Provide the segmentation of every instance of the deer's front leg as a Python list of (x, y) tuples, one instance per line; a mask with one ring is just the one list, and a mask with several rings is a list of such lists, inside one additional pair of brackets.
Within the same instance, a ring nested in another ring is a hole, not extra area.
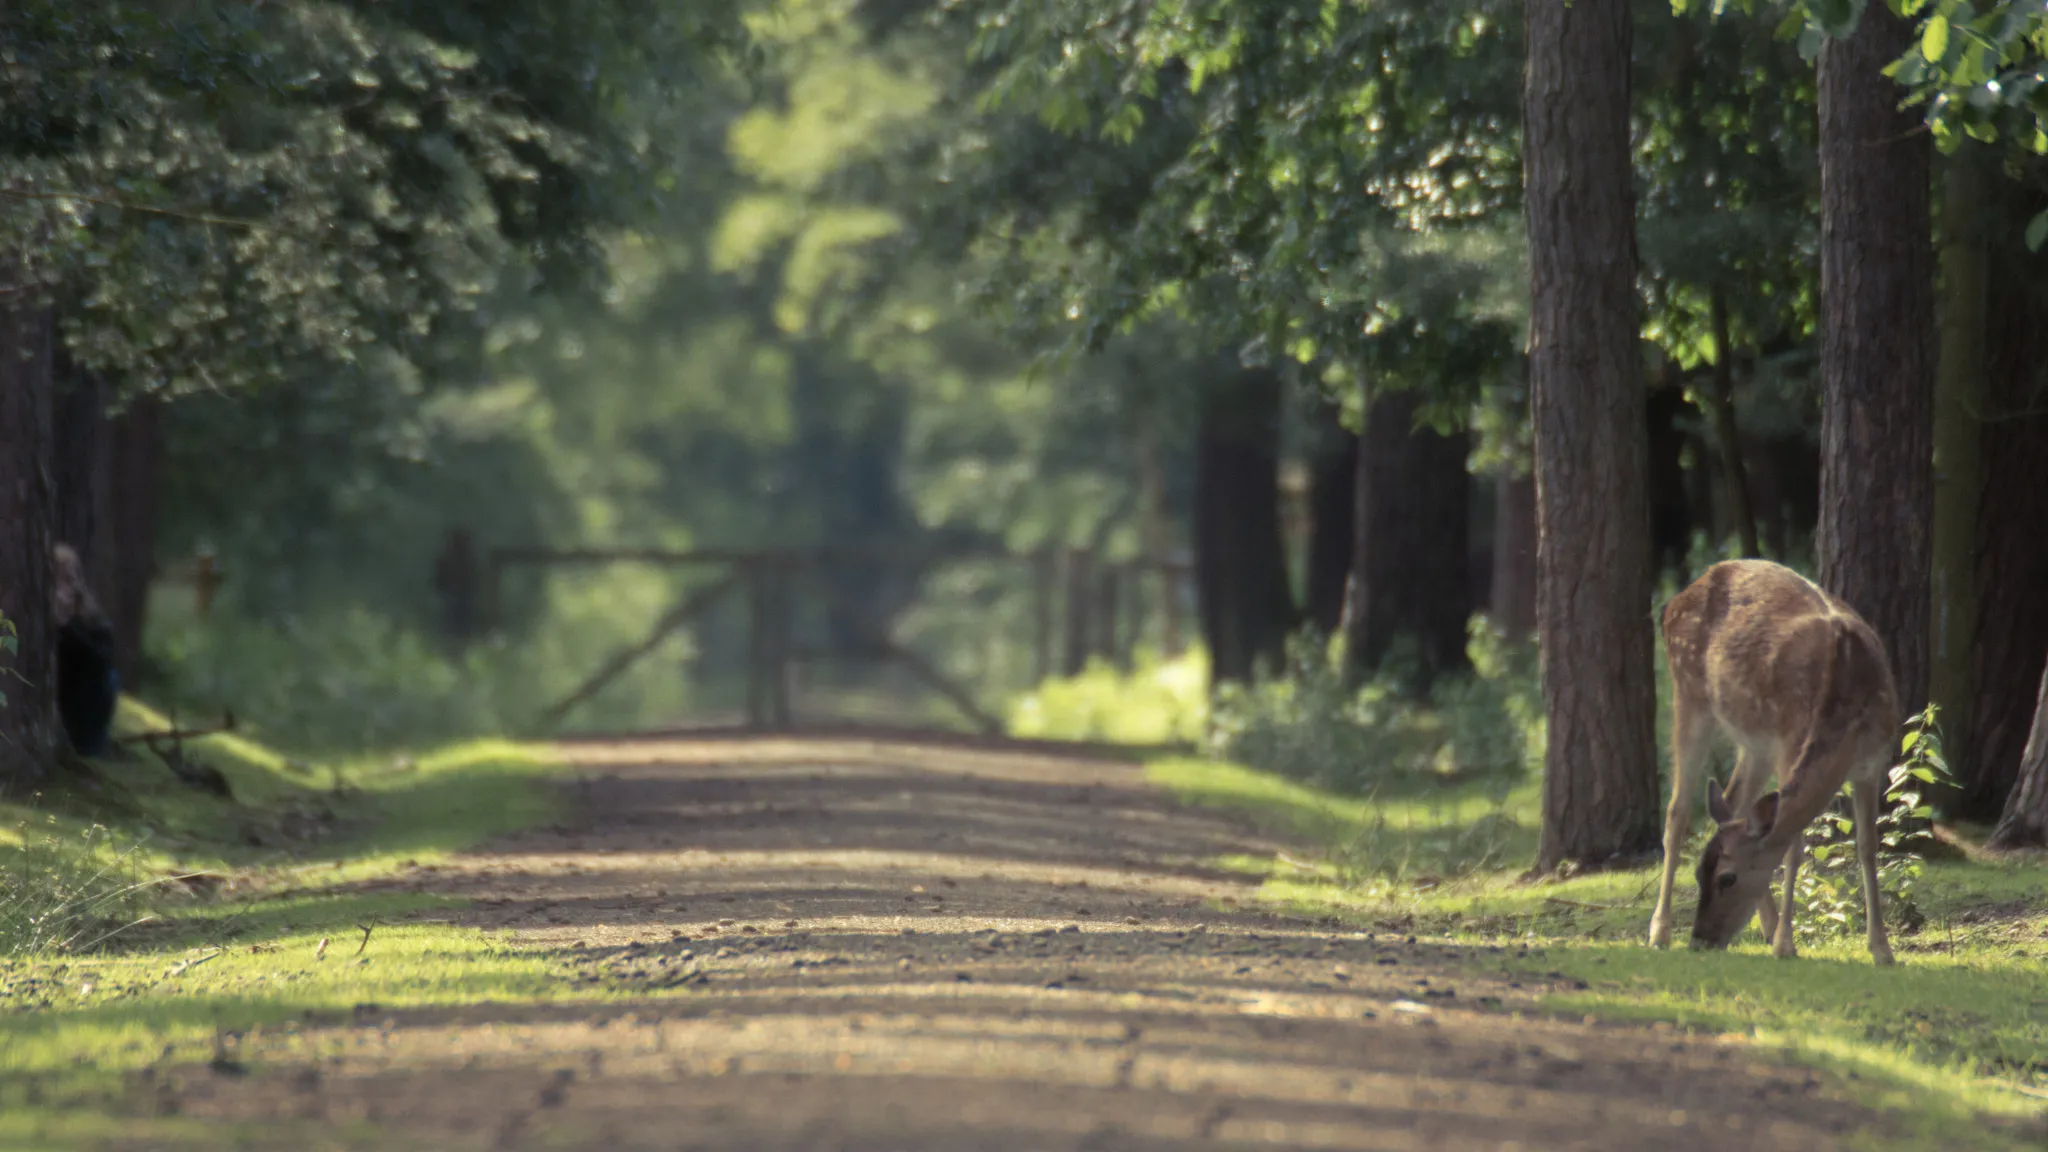
[(1878, 833), (1876, 827), (1882, 786), (1874, 782), (1858, 780), (1854, 783), (1852, 796), (1855, 836), (1866, 910), (1866, 928), (1869, 951), (1877, 965), (1890, 965), (1894, 963), (1884, 922), (1877, 864)]
[(1782, 908), (1773, 932), (1774, 955), (1782, 960), (1797, 957), (1794, 933), (1794, 910), (1797, 897), (1796, 882), (1804, 851), (1803, 829), (1801, 836), (1794, 840), (1784, 859), (1784, 884)]
[(1663, 858), (1658, 898), (1650, 929), (1650, 944), (1658, 948), (1668, 948), (1671, 939), (1675, 877), (1691, 820), (1691, 788), (1681, 773), (1675, 773), (1674, 785), (1667, 811), (1663, 842)]
[(1663, 856), (1658, 898), (1650, 929), (1650, 945), (1660, 948), (1669, 947), (1672, 929), (1675, 876), (1692, 821), (1692, 803), (1713, 721), (1704, 700), (1698, 699), (1680, 683), (1674, 687), (1672, 726), (1673, 745), (1671, 797), (1667, 809), (1663, 841)]

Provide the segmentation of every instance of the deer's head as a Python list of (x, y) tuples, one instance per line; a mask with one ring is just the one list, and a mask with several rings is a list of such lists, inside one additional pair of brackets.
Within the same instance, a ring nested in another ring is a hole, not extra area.
[(1747, 813), (1733, 813), (1722, 790), (1709, 781), (1706, 791), (1709, 812), (1718, 827), (1702, 853), (1696, 872), (1699, 896), (1690, 944), (1697, 949), (1726, 948), (1750, 922), (1786, 849), (1768, 841), (1776, 825), (1780, 796), (1776, 790), (1763, 795)]

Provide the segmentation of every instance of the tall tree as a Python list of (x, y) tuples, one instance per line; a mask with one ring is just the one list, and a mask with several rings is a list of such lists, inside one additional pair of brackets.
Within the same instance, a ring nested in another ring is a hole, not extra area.
[(0, 694), (0, 794), (45, 776), (55, 739), (55, 628), (51, 610), (52, 422), (52, 322), (42, 289), (18, 258), (0, 265), (0, 524), (0, 614), (13, 626), (14, 652), (0, 652)]
[(1539, 525), (1539, 632), (1548, 730), (1538, 871), (1569, 863), (1592, 866), (1649, 852), (1659, 838), (1648, 540), (1646, 418), (1640, 361), (1629, 115), (1631, 22), (1627, 0), (1527, 0), (1524, 159), (1532, 293), (1529, 347)]
[(1822, 499), (1817, 544), (1820, 580), (1871, 622), (1891, 653), (1902, 705), (1910, 715), (1926, 698), (1930, 597), (1928, 564), (1933, 496), (1931, 433), (1935, 358), (1928, 140), (1917, 116), (1900, 106), (1905, 93), (1884, 71), (1914, 40), (1911, 26), (1885, 6), (1873, 4), (1848, 36), (1828, 39), (1818, 61), (1822, 206)]
[(1360, 526), (1352, 566), (1356, 596), (1350, 645), (1361, 668), (1376, 669), (1400, 644), (1412, 645), (1418, 689), (1426, 690), (1436, 677), (1466, 667), (1466, 623), (1473, 609), (1468, 564), (1471, 480), (1466, 468), (1470, 436), (1463, 430), (1446, 433), (1420, 420), (1420, 398), (1411, 390), (1388, 390), (1370, 398), (1358, 468), (1357, 517)]
[(2036, 701), (2030, 732), (2020, 767), (2018, 783), (1988, 844), (1992, 848), (2001, 850), (2048, 847), (2048, 671), (2044, 673), (2036, 692)]
[(1984, 323), (1981, 400), (1971, 414), (1983, 482), (1969, 527), (1969, 591), (1977, 610), (1965, 647), (1967, 696), (1942, 717), (1959, 722), (1946, 746), (1962, 787), (1949, 808), (1951, 816), (1988, 822), (1998, 818), (2014, 789), (2035, 708), (2033, 689), (2048, 658), (2048, 549), (2048, 483), (2043, 482), (2043, 461), (2048, 459), (2048, 252), (2030, 252), (2020, 240), (2026, 220), (2048, 210), (2048, 164), (2031, 157), (2009, 165), (2010, 176), (1991, 185), (1984, 212), (1990, 282), (1998, 286), (1979, 318)]
[(1196, 443), (1193, 546), (1198, 609), (1214, 677), (1220, 681), (1247, 681), (1260, 664), (1278, 672), (1286, 637), (1297, 621), (1289, 585), (1280, 516), (1278, 460), (1282, 383), (1277, 371), (1246, 367), (1206, 389)]

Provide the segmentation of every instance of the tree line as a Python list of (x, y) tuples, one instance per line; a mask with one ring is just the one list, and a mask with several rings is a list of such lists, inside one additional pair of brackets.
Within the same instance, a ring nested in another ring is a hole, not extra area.
[[(1420, 684), (1460, 672), (1472, 612), (1542, 649), (1549, 742), (1540, 867), (1595, 865), (1652, 851), (1659, 835), (1651, 602), (1709, 544), (1806, 563), (1885, 635), (1908, 706), (1937, 701), (1962, 787), (1943, 806), (2019, 845), (2048, 836), (2048, 738), (2022, 766), (2048, 660), (2048, 506), (2037, 462), (2048, 443), (2048, 284), (2035, 251), (2048, 228), (2040, 14), (2025, 4), (1752, 3), (1115, 0), (790, 0), (741, 10), (656, 3), (238, 5), (14, 5), (0, 26), (22, 63), (7, 73), (8, 385), (0, 416), (10, 513), (0, 535), (0, 610), (20, 628), (23, 678), (45, 683), (39, 559), (61, 537), (104, 573), (132, 664), (150, 574), (164, 412), (211, 403), (227, 459), (256, 442), (286, 396), (337, 421), (347, 452), (424, 403), (421, 383), (474, 373), (490, 323), (536, 296), (604, 295), (603, 238), (659, 212), (706, 211), (709, 259), (783, 329), (866, 364), (860, 379), (827, 368), (810, 408), (909, 379), (873, 425), (916, 479), (912, 509), (926, 529), (1010, 538), (1048, 515), (1031, 477), (1085, 477), (1096, 532), (1135, 516), (1130, 549), (1193, 552), (1203, 633), (1219, 678), (1249, 678), (1303, 623), (1338, 633), (1358, 674), (1403, 661)], [(973, 375), (998, 344), (1042, 360), (1038, 391)], [(0, 722), (29, 750), (48, 707), (18, 683)], [(710, 105), (689, 93), (713, 73), (760, 84), (752, 103)], [(1284, 510), (1297, 498), (1311, 511), (1297, 589)], [(721, 156), (716, 192), (690, 181), (697, 135)], [(846, 105), (851, 61), (886, 99)], [(1096, 437), (1122, 461), (1064, 451)], [(1011, 487), (966, 459), (1008, 461)], [(1286, 460), (1304, 465), (1299, 496), (1282, 486)]]

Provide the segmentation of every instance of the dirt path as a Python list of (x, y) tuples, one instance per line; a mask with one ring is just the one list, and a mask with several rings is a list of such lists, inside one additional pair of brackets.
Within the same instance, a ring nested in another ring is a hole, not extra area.
[(570, 978), (608, 993), (584, 1005), (370, 1014), (338, 1030), (363, 1033), (318, 1068), (186, 1080), (184, 1114), (241, 1119), (369, 1120), (393, 1138), (435, 1148), (1022, 1150), (1091, 1149), (1823, 1149), (1870, 1120), (1805, 1071), (1772, 1065), (1745, 1047), (1665, 1033), (1524, 1018), (1534, 992), (1491, 975), (1499, 959), (1277, 918), (1253, 910), (1251, 882), (1207, 863), (1228, 852), (1270, 853), (1276, 846), (1230, 815), (1177, 807), (1123, 764), (955, 749), (799, 744), (678, 744), (575, 747), (585, 772), (571, 823), (521, 835), (402, 884), (475, 898), (474, 921), (526, 946), (558, 951)]

